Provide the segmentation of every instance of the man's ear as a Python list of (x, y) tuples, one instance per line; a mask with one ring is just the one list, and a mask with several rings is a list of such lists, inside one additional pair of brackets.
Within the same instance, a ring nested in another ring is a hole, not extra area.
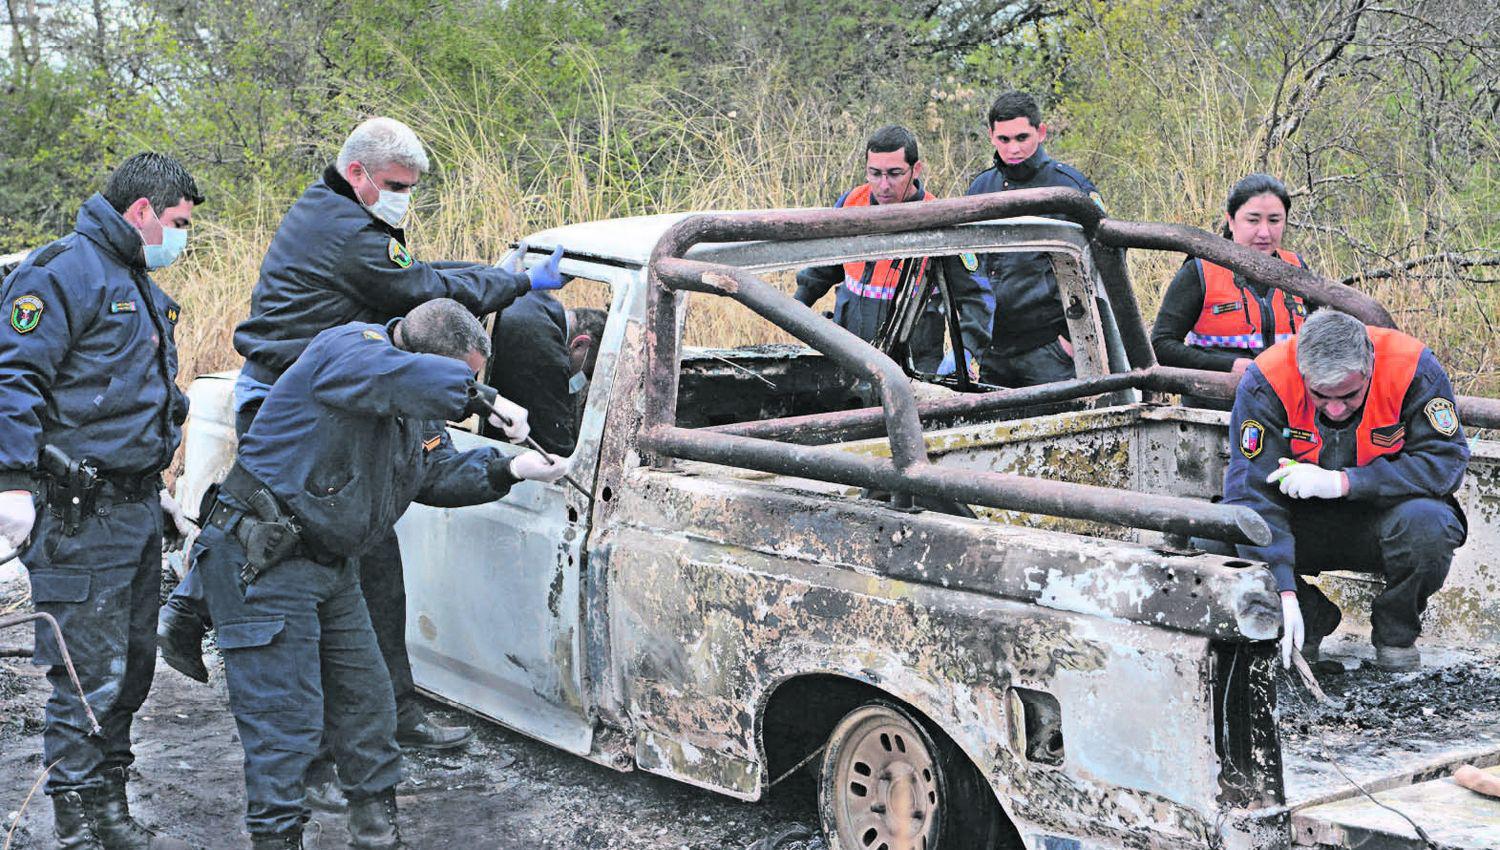
[(151, 220), (151, 204), (148, 198), (140, 197), (131, 203), (122, 214), (123, 218), (134, 227), (141, 229), (145, 223)]
[(1047, 124), (1044, 122), (1037, 126), (1037, 141), (1040, 143), (1045, 141), (1047, 133)]
[(920, 179), (922, 175), (924, 167), (924, 161), (918, 160), (912, 164), (912, 172), (914, 179)]
[(588, 334), (578, 334), (572, 338), (568, 346), (570, 355), (585, 356), (589, 348), (592, 344), (592, 337)]

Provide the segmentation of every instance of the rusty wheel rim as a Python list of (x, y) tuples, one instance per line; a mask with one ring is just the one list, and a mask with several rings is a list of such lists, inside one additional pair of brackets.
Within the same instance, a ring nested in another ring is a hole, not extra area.
[(868, 715), (853, 722), (834, 764), (835, 795), (833, 813), (840, 846), (849, 850), (927, 850), (933, 843), (938, 822), (939, 790), (933, 757), (922, 737), (906, 719), (884, 707), (870, 707)]

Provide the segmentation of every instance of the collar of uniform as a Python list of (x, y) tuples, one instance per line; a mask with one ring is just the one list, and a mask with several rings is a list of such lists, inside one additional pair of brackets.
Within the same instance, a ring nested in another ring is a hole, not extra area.
[(1005, 178), (1012, 181), (1025, 182), (1032, 180), (1050, 160), (1043, 147), (1039, 145), (1032, 155), (1025, 160), (1014, 165), (1008, 165), (996, 154), (994, 159), (997, 168)]
[(386, 336), (395, 348), (396, 330), (403, 317), (395, 317), (385, 323), (384, 327), (386, 332)]
[(371, 220), (377, 229), (390, 235), (404, 246), (406, 242), (403, 228), (392, 227), (382, 220), (374, 216), (365, 205), (361, 202), (348, 181), (338, 170), (335, 164), (329, 164), (323, 174), (323, 181), (333, 192), (348, 199), (370, 215)]
[(101, 194), (96, 193), (85, 201), (78, 213), (75, 230), (81, 235), (98, 245), (122, 264), (133, 269), (144, 270), (145, 265), (142, 239), (139, 232), (120, 215)]

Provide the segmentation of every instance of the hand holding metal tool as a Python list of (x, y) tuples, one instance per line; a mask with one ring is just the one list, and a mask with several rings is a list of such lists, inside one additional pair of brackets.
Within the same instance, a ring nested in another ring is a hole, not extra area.
[[(465, 412), (488, 412), (491, 422), (502, 429), (509, 437), (510, 429), (515, 429), (518, 425), (505, 414), (497, 404), (501, 401), (525, 415), (525, 409), (499, 396), (497, 390), (476, 381), (470, 383), (468, 390), (469, 397)], [(565, 472), (560, 477), (592, 503), (592, 494), (580, 485), (570, 476), (566, 474), (566, 465), (556, 456), (548, 452), (529, 435), (529, 426), (516, 442), (522, 442), (537, 453), (551, 465), (562, 465)], [(511, 473), (517, 477), (531, 477), (518, 475), (514, 461), (512, 461)]]

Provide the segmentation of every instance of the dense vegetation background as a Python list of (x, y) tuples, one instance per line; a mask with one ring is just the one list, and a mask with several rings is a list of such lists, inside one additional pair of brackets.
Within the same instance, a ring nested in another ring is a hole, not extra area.
[[(1463, 391), (1500, 392), (1500, 209), (1500, 6), (1481, 0), (1234, 0), (927, 0), (511, 0), (504, 2), (408, 0), (8, 0), (0, 43), (0, 252), (29, 248), (70, 229), (78, 204), (124, 156), (148, 148), (173, 152), (189, 164), (210, 197), (195, 226), (192, 254), (160, 278), (185, 304), (184, 375), (235, 365), (228, 332), (244, 314), (260, 258), (282, 212), (330, 158), (353, 123), (371, 113), (391, 114), (412, 123), (431, 148), (436, 170), (418, 191), (412, 232), (419, 257), (494, 258), (525, 232), (568, 221), (679, 209), (824, 205), (861, 178), (863, 138), (882, 122), (905, 122), (921, 135), (930, 185), (939, 194), (959, 194), (990, 156), (982, 119), (992, 95), (1010, 86), (1030, 90), (1045, 102), (1052, 154), (1078, 166), (1099, 185), (1112, 216), (1216, 226), (1229, 184), (1250, 170), (1268, 170), (1284, 178), (1295, 195), (1287, 242), (1323, 273), (1373, 292), (1444, 357)], [(1135, 252), (1131, 271), (1148, 314), (1181, 257)], [(725, 315), (711, 329), (715, 343), (755, 339), (764, 327)]]

